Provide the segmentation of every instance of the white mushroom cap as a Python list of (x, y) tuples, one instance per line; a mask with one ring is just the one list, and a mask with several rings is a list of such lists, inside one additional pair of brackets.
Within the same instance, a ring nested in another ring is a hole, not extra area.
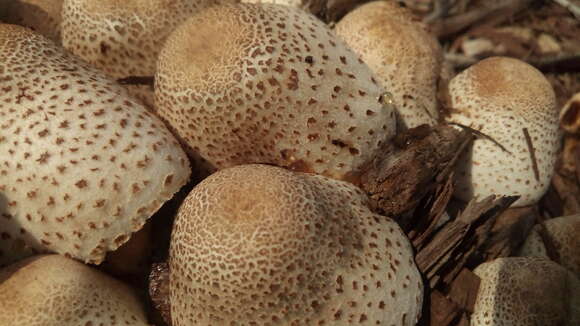
[(148, 326), (144, 308), (131, 288), (112, 278), (79, 262), (57, 255), (47, 255), (32, 257), (0, 270), (0, 305), (2, 313), (0, 313), (0, 325), (29, 326), (131, 325)]
[[(453, 78), (449, 85), (449, 97), (451, 113), (448, 121), (468, 126), (490, 137), (497, 142), (484, 138), (475, 139), (474, 146), (461, 157), (456, 175), (457, 185), (455, 196), (467, 201), (474, 197), (484, 198), (490, 195), (518, 195), (522, 197), (513, 205), (522, 206), (535, 204), (548, 188), (553, 172), (561, 137), (558, 127), (558, 116), (555, 95), (551, 85), (539, 70), (520, 60), (503, 57), (494, 57), (483, 60), (467, 69)], [(524, 128), (528, 130), (537, 164), (537, 180), (532, 158), (524, 132)]]
[(393, 108), (384, 104), (382, 100), (383, 90), (375, 81), (369, 68), (362, 63), (352, 51), (321, 22), (313, 16), (294, 8), (272, 5), (241, 4), (234, 6), (211, 7), (187, 20), (168, 39), (159, 57), (159, 65), (156, 77), (156, 104), (159, 114), (167, 120), (186, 144), (192, 156), (197, 152), (218, 169), (246, 163), (270, 163), (303, 171), (310, 171), (342, 179), (359, 172), (362, 165), (375, 157), (381, 143), (395, 134), (395, 120)]
[(544, 238), (551, 243), (547, 245), (556, 252), (558, 260), (558, 263), (572, 272), (580, 279), (580, 214), (569, 216), (556, 218), (545, 221), (542, 225), (536, 225), (526, 240), (523, 246), (520, 250), (519, 256), (528, 256), (549, 257)]
[(60, 30), (61, 18), (61, 12), (63, 0), (8, 0), (6, 5), (0, 4), (0, 20), (10, 24), (16, 24), (30, 28), (43, 35), (59, 43), (61, 36)]
[(190, 169), (186, 155), (162, 121), (129, 97), (124, 89), (49, 40), (22, 27), (0, 24), (0, 266), (35, 252), (55, 252), (68, 255), (87, 262), (100, 263), (107, 251), (116, 249), (128, 240), (132, 233), (140, 229), (147, 219), (189, 179)]
[(567, 132), (571, 133), (580, 134), (580, 93), (576, 93), (571, 99), (569, 99), (560, 112), (560, 122), (563, 129)]
[(482, 264), (475, 269), (474, 273), (482, 279), (471, 319), (471, 326), (488, 326), (511, 325), (524, 326), (547, 325), (580, 325), (580, 281), (571, 273), (559, 265), (547, 259), (527, 257), (512, 257), (508, 258), (501, 258)]
[(372, 213), (367, 206), (368, 198), (357, 188), (349, 183), (317, 175), (298, 173), (267, 165), (243, 165), (218, 171), (197, 185), (184, 202), (176, 218), (170, 249), (170, 272), (171, 313), (174, 326), (191, 325), (392, 325), (416, 325), (422, 307), (423, 289), (421, 277), (414, 262), (412, 249), (408, 240), (396, 223), (388, 218)]
[[(63, 22), (62, 26), (63, 46), (86, 61), (99, 68), (113, 78), (124, 78), (130, 76), (153, 76), (155, 72), (157, 57), (166, 38), (173, 30), (189, 16), (209, 6), (224, 2), (236, 2), (236, 0), (136, 0), (129, 1), (109, 0), (65, 0), (63, 7)], [(153, 105), (154, 97), (152, 89), (147, 86), (130, 86), (131, 93), (149, 105)]]
[(403, 129), (416, 127), (422, 124), (434, 125), (439, 117), (437, 98), (437, 89), (443, 58), (443, 54), (437, 39), (426, 30), (426, 26), (407, 9), (402, 7), (396, 1), (375, 1), (363, 5), (347, 14), (336, 26), (335, 31), (353, 50), (361, 55), (363, 61), (372, 69), (380, 83), (391, 93), (400, 118), (399, 123)]

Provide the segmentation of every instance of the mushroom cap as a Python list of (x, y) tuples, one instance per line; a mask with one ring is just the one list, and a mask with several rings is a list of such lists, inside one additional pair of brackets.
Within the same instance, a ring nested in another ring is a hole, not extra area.
[(0, 270), (0, 305), (2, 309), (0, 316), (0, 325), (27, 326), (68, 326), (91, 325), (148, 325), (145, 311), (136, 294), (125, 284), (79, 262), (57, 255), (45, 255), (32, 257)]
[(301, 171), (310, 171), (341, 179), (357, 174), (362, 166), (376, 155), (381, 143), (392, 137), (395, 131), (394, 109), (382, 101), (383, 90), (374, 79), (370, 70), (352, 51), (321, 22), (313, 16), (295, 8), (273, 5), (242, 4), (209, 8), (189, 19), (172, 33), (160, 54), (156, 79), (156, 106), (159, 114), (168, 122), (183, 141), (193, 157), (198, 153), (217, 169), (248, 163), (269, 163), (292, 168)]
[(508, 257), (481, 264), (473, 272), (482, 279), (471, 319), (471, 326), (515, 325), (519, 326), (548, 325), (580, 325), (580, 281), (571, 273), (559, 265), (547, 259), (534, 257)]
[(335, 31), (356, 52), (361, 55), (362, 60), (371, 68), (378, 80), (392, 95), (399, 117), (399, 126), (403, 129), (416, 127), (422, 124), (434, 125), (439, 117), (437, 98), (437, 87), (443, 60), (443, 52), (436, 38), (426, 30), (426, 26), (406, 8), (401, 7), (396, 1), (375, 1), (363, 5), (352, 11), (336, 24)]
[(566, 132), (574, 134), (580, 134), (580, 93), (575, 93), (566, 103), (560, 112), (560, 123), (562, 127)]
[[(86, 61), (99, 68), (113, 78), (123, 78), (131, 76), (153, 76), (155, 72), (157, 57), (166, 38), (175, 28), (188, 17), (206, 7), (223, 2), (233, 2), (237, 0), (133, 0), (129, 1), (109, 0), (64, 0), (62, 29), (63, 33), (63, 46)], [(132, 94), (144, 101), (148, 105), (152, 106), (154, 101), (153, 91), (150, 86), (128, 86)]]
[[(451, 111), (448, 121), (468, 126), (490, 137), (506, 149), (504, 150), (490, 139), (480, 137), (474, 141), (472, 148), (464, 153), (460, 159), (456, 176), (457, 185), (455, 195), (466, 201), (474, 197), (484, 198), (490, 195), (518, 195), (522, 196), (513, 206), (524, 206), (536, 203), (548, 188), (554, 169), (561, 136), (559, 129), (555, 95), (551, 85), (539, 70), (520, 60), (504, 57), (493, 57), (481, 61), (454, 77), (449, 84), (448, 105)], [(524, 128), (528, 131), (534, 150), (538, 171), (537, 180), (534, 170), (534, 165), (525, 135)]]
[(56, 42), (60, 42), (61, 38), (60, 26), (61, 22), (61, 12), (63, 0), (9, 0), (8, 4), (5, 8), (1, 8), (3, 5), (0, 4), (0, 11), (0, 19), (6, 23), (19, 25), (28, 27)]
[(394, 221), (371, 212), (367, 206), (368, 197), (352, 184), (318, 175), (299, 173), (264, 165), (242, 165), (217, 172), (198, 184), (184, 202), (176, 218), (170, 249), (170, 290), (173, 325), (323, 325), (416, 325), (422, 307), (423, 289), (421, 277), (413, 260), (413, 252), (408, 239)]
[(536, 225), (526, 240), (519, 253), (520, 256), (528, 256), (549, 257), (548, 251), (544, 242), (544, 237), (548, 237), (545, 240), (550, 242), (549, 247), (554, 249), (557, 256), (558, 263), (572, 272), (580, 279), (580, 214), (568, 216), (551, 219), (544, 222), (540, 225)]
[(68, 255), (86, 262), (100, 263), (107, 251), (116, 249), (128, 240), (158, 208), (186, 183), (191, 173), (187, 157), (176, 140), (160, 119), (132, 99), (123, 88), (96, 70), (44, 37), (22, 27), (0, 24), (0, 150), (0, 266), (36, 252), (55, 252)]

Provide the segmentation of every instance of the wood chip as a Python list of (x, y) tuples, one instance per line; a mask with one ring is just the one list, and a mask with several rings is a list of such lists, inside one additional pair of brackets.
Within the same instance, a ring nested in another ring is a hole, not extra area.
[(473, 313), (479, 287), (481, 281), (479, 277), (469, 270), (464, 267), (449, 287), (448, 297), (463, 310)]
[[(472, 137), (469, 132), (464, 130), (460, 131), (450, 126), (444, 125), (438, 125), (425, 131), (423, 126), (417, 136), (417, 128), (410, 129), (400, 136), (401, 140), (395, 143), (387, 142), (382, 150), (383, 156), (376, 159), (363, 169), (364, 172), (360, 178), (360, 186), (369, 196), (375, 209), (384, 215), (396, 217), (415, 208), (424, 197), (437, 186), (437, 180), (443, 181), (453, 171), (453, 167), (459, 155), (471, 141)], [(409, 221), (399, 221), (402, 225)]]

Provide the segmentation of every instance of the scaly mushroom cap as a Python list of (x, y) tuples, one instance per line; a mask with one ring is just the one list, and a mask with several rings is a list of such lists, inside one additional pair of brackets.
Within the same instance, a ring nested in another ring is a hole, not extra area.
[(245, 165), (219, 171), (206, 179), (191, 192), (178, 213), (173, 232), (170, 251), (170, 288), (173, 325), (326, 325), (415, 325), (420, 314), (423, 292), (421, 277), (414, 262), (410, 243), (396, 223), (385, 217), (372, 213), (367, 206), (368, 199), (359, 189), (349, 183), (315, 175), (292, 172), (276, 167), (261, 165)]
[(520, 251), (520, 256), (530, 256), (547, 257), (556, 259), (558, 263), (572, 272), (580, 279), (580, 214), (576, 215), (556, 218), (548, 220), (540, 225), (536, 225), (526, 240)]
[(383, 90), (374, 79), (371, 72), (344, 43), (316, 18), (298, 9), (275, 5), (242, 4), (209, 8), (189, 19), (172, 33), (160, 54), (156, 82), (156, 105), (160, 115), (167, 120), (187, 145), (192, 157), (197, 152), (218, 169), (246, 163), (271, 163), (304, 171), (311, 171), (341, 179), (357, 173), (362, 165), (374, 157), (381, 143), (395, 134), (394, 108), (383, 103)]
[(507, 257), (482, 264), (473, 271), (482, 279), (471, 319), (471, 326), (494, 326), (505, 325), (524, 326), (547, 325), (560, 325), (567, 326), (580, 325), (580, 281), (571, 273), (559, 265), (547, 259), (527, 257)]
[[(561, 136), (558, 127), (558, 115), (555, 96), (552, 87), (542, 73), (525, 62), (515, 59), (503, 57), (495, 57), (483, 60), (467, 69), (453, 78), (449, 85), (449, 105), (451, 112), (448, 121), (468, 126), (494, 139), (481, 138), (474, 141), (473, 148), (465, 153), (460, 160), (456, 175), (457, 185), (455, 195), (465, 201), (475, 197), (483, 198), (493, 194), (502, 195), (518, 195), (522, 196), (514, 205), (521, 206), (535, 204), (548, 188), (553, 173)], [(525, 129), (529, 136), (529, 147)]]
[(128, 96), (124, 89), (49, 40), (25, 28), (12, 25), (0, 25), (0, 147), (0, 266), (35, 252), (56, 252), (69, 255), (87, 262), (100, 263), (107, 251), (115, 249), (127, 241), (131, 234), (140, 229), (146, 220), (187, 181), (190, 173), (189, 163), (178, 143), (160, 120)]
[(61, 12), (63, 0), (9, 0), (8, 4), (6, 8), (0, 8), (5, 10), (0, 10), (0, 19), (6, 23), (19, 25), (28, 27), (45, 36), (57, 42), (61, 41)]
[[(63, 7), (63, 45), (72, 52), (103, 71), (113, 78), (123, 78), (131, 76), (153, 76), (155, 72), (157, 57), (166, 38), (180, 23), (193, 14), (209, 6), (224, 2), (236, 2), (236, 0), (133, 0), (129, 1), (109, 0), (65, 0)], [(131, 92), (151, 106), (154, 100), (153, 90), (147, 86), (130, 86)]]
[(131, 288), (112, 278), (79, 262), (57, 255), (46, 255), (33, 257), (7, 267), (0, 271), (0, 306), (2, 310), (0, 317), (0, 325), (25, 326), (69, 326), (92, 325), (133, 325), (148, 326), (147, 320), (144, 308)]
[(361, 6), (347, 14), (336, 26), (335, 31), (353, 50), (361, 55), (362, 59), (372, 70), (381, 84), (391, 93), (400, 118), (399, 123), (402, 129), (411, 128), (424, 124), (434, 125), (439, 117), (437, 99), (437, 86), (443, 59), (443, 54), (437, 39), (426, 31), (426, 26), (422, 23), (407, 9), (402, 7), (394, 1), (376, 1)]

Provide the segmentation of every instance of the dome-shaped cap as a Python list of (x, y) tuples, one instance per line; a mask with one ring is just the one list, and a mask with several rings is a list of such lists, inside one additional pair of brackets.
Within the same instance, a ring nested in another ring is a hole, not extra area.
[(379, 325), (415, 325), (422, 307), (423, 289), (421, 277), (414, 262), (412, 249), (408, 240), (396, 223), (388, 218), (372, 213), (367, 206), (368, 198), (357, 188), (349, 183), (315, 175), (292, 172), (276, 167), (261, 165), (245, 165), (222, 170), (210, 176), (194, 188), (179, 210), (172, 235), (170, 253), (170, 272), (171, 313), (174, 326), (191, 325)]
[(535, 204), (547, 190), (553, 174), (561, 137), (559, 126), (555, 95), (551, 85), (541, 72), (523, 61), (505, 57), (494, 57), (483, 60), (467, 69), (452, 79), (449, 85), (448, 104), (452, 112), (447, 121), (465, 125), (477, 130), (491, 138), (480, 138), (474, 141), (473, 148), (465, 152), (460, 159), (456, 175), (457, 185), (455, 195), (467, 201), (474, 197), (484, 198), (490, 195), (518, 195), (522, 197), (513, 205), (520, 206)]
[(68, 255), (86, 262), (100, 263), (106, 252), (117, 248), (128, 240), (132, 233), (140, 229), (147, 219), (188, 180), (190, 172), (189, 162), (178, 142), (160, 120), (131, 98), (123, 88), (49, 40), (25, 28), (12, 25), (0, 25), (0, 182), (0, 266), (35, 252), (55, 252)]
[(48, 255), (29, 258), (0, 270), (0, 325), (25, 326), (87, 326), (91, 325), (148, 326), (146, 315), (144, 308), (134, 291), (123, 283), (108, 276), (79, 262), (57, 255)]
[(437, 39), (427, 32), (425, 25), (407, 9), (402, 7), (396, 1), (375, 1), (363, 5), (352, 11), (336, 24), (335, 31), (354, 51), (361, 55), (362, 60), (371, 68), (378, 80), (392, 96), (399, 116), (399, 123), (404, 128), (412, 128), (424, 124), (436, 124), (439, 117), (437, 98), (437, 87), (443, 59), (443, 53)]
[(384, 104), (383, 90), (376, 82), (369, 68), (361, 62), (355, 54), (319, 20), (301, 10), (284, 6), (270, 5), (240, 4), (227, 6), (214, 6), (190, 18), (169, 37), (160, 55), (156, 81), (156, 105), (159, 113), (172, 127), (187, 146), (192, 155), (199, 154), (218, 169), (246, 163), (269, 163), (305, 171), (311, 171), (340, 179), (359, 172), (362, 165), (375, 157), (381, 143), (395, 134), (395, 120), (393, 108)]

